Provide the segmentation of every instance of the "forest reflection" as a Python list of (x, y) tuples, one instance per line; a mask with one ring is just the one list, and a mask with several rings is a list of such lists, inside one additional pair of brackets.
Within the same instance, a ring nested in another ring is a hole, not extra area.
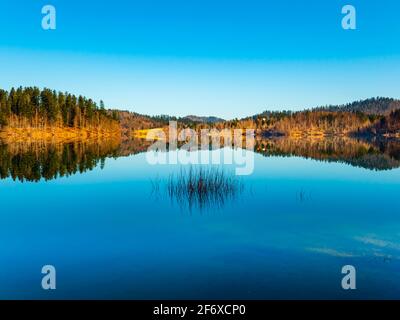
[(82, 173), (88, 170), (91, 170), (98, 166), (104, 167), (106, 157), (117, 157), (120, 142), (111, 140), (101, 142), (86, 140), (88, 141), (74, 141), (53, 143), (44, 141), (40, 142), (14, 142), (10, 144), (0, 143), (0, 177), (3, 179), (10, 177), (14, 180), (36, 182), (42, 179), (49, 180), (72, 175), (78, 173)]
[(295, 156), (327, 162), (337, 162), (372, 170), (388, 170), (400, 167), (400, 140), (394, 139), (359, 139), (347, 137), (325, 137), (323, 138), (303, 138), (299, 139), (283, 138), (258, 138), (256, 141), (255, 152), (260, 153), (266, 156), (275, 156), (290, 157)]
[[(52, 142), (46, 141), (21, 141), (8, 143), (0, 141), (0, 179), (11, 178), (15, 180), (36, 182), (42, 180), (50, 180), (85, 172), (99, 166), (103, 169), (107, 158), (114, 158), (146, 152), (151, 143), (141, 139), (118, 139), (114, 139), (63, 141)], [(255, 147), (255, 152), (268, 157), (276, 156), (287, 157), (295, 156), (329, 162), (338, 162), (372, 170), (388, 170), (400, 167), (400, 141), (394, 139), (364, 140), (342, 137), (314, 139), (267, 138), (257, 137)]]

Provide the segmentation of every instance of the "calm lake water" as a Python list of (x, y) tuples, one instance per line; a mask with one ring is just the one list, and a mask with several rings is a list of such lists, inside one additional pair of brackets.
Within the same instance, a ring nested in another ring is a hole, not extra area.
[[(367, 298), (400, 298), (400, 149), (396, 142), (324, 141), (314, 142), (282, 141), (259, 141), (254, 156), (254, 170), (253, 175), (238, 177), (243, 188), (232, 196), (200, 205), (195, 200), (174, 198), (166, 190), (168, 178), (182, 170), (180, 165), (149, 165), (142, 145), (136, 142), (109, 144), (104, 147), (73, 144), (52, 146), (33, 144), (2, 144), (0, 150), (0, 198), (2, 204), (0, 218), (0, 298), (45, 298), (198, 299), (335, 298), (344, 299)], [(57, 289), (46, 291), (41, 288), (41, 267), (48, 264), (54, 265), (57, 271)], [(357, 290), (343, 290), (341, 286), (343, 265), (353, 265), (357, 271)], [(220, 168), (228, 175), (234, 175), (234, 166), (225, 165)]]

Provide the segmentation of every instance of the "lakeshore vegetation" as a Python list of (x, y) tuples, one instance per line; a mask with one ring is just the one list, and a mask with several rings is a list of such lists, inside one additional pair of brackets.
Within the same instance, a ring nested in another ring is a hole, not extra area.
[(256, 115), (240, 119), (226, 120), (213, 117), (206, 117), (188, 116), (179, 118), (167, 115), (155, 116), (149, 116), (127, 111), (107, 109), (101, 100), (98, 104), (90, 98), (53, 90), (47, 88), (41, 89), (34, 87), (19, 87), (8, 90), (0, 90), (0, 136), (17, 139), (34, 138), (62, 138), (121, 135), (132, 138), (132, 132), (136, 130), (136, 136), (145, 136), (147, 130), (157, 128), (166, 128), (170, 120), (177, 121), (179, 128), (206, 129), (254, 129), (258, 135), (283, 135), (291, 137), (320, 136), (379, 135), (400, 138), (400, 100), (389, 98), (373, 98), (338, 106), (326, 106), (300, 111), (266, 111)]
[(3, 133), (10, 135), (44, 135), (51, 133), (61, 135), (71, 135), (75, 134), (86, 135), (99, 135), (108, 134), (119, 131), (119, 122), (116, 114), (106, 110), (103, 101), (98, 105), (93, 100), (82, 96), (78, 96), (68, 93), (58, 92), (46, 88), (42, 90), (36, 87), (21, 87), (17, 88), (12, 88), (9, 92), (4, 90), (0, 90), (0, 125)]

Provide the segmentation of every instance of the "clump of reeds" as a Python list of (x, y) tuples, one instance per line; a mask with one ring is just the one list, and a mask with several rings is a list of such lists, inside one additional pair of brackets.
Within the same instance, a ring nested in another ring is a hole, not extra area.
[(189, 207), (196, 206), (200, 208), (203, 208), (207, 206), (214, 206), (219, 207), (223, 205), (228, 199), (232, 199), (238, 195), (243, 189), (243, 183), (234, 175), (228, 173), (222, 169), (214, 167), (205, 168), (203, 167), (193, 168), (192, 166), (187, 169), (183, 168), (176, 174), (171, 174), (168, 179), (167, 186), (168, 195), (182, 204), (186, 203)]

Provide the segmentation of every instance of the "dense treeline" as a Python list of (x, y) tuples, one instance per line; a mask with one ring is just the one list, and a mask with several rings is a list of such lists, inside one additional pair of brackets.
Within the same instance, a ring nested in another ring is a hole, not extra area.
[(359, 112), (338, 112), (316, 111), (305, 111), (303, 112), (297, 112), (281, 119), (274, 124), (274, 129), (280, 132), (291, 134), (295, 132), (309, 132), (313, 131), (325, 134), (346, 134), (360, 131), (370, 126), (378, 120), (377, 116), (369, 115)]
[(68, 93), (58, 92), (46, 88), (42, 90), (36, 87), (20, 87), (16, 89), (12, 87), (9, 92), (0, 89), (0, 127), (22, 128), (71, 127), (83, 129), (98, 129), (111, 130), (116, 129), (119, 125), (114, 113), (110, 114), (106, 110), (103, 102), (101, 100), (99, 107), (92, 99), (88, 99), (82, 96), (78, 96)]
[(339, 111), (356, 112), (361, 112), (366, 114), (383, 115), (389, 115), (393, 111), (400, 109), (400, 100), (395, 99), (391, 98), (378, 97), (376, 98), (372, 98), (364, 100), (357, 101), (347, 104), (343, 105), (333, 106), (332, 105), (323, 107), (316, 108), (313, 110), (320, 111), (331, 111), (335, 112)]
[(374, 115), (368, 115), (361, 112), (336, 112), (309, 110), (294, 112), (289, 111), (275, 112), (265, 112), (251, 118), (246, 118), (239, 120), (236, 119), (215, 124), (214, 126), (219, 129), (224, 128), (237, 128), (246, 129), (251, 128), (263, 132), (273, 132), (287, 135), (298, 134), (302, 134), (306, 135), (311, 133), (330, 134), (346, 134), (358, 132), (372, 126), (383, 117)]

